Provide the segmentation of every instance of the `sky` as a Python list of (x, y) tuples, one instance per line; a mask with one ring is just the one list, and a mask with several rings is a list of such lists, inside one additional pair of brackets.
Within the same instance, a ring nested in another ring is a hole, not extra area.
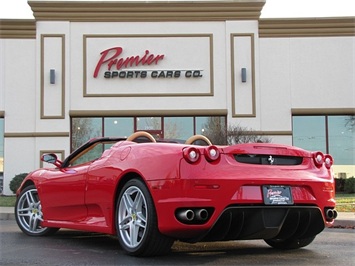
[[(261, 16), (263, 18), (276, 18), (299, 17), (332, 17), (355, 16), (355, 0), (266, 0)], [(33, 14), (26, 0), (0, 0), (0, 19), (33, 19)]]

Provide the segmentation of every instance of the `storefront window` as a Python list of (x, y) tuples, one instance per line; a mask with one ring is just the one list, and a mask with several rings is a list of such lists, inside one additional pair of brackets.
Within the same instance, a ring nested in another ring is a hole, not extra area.
[(134, 120), (131, 116), (130, 118), (126, 117), (107, 117), (105, 118), (104, 119), (104, 136), (111, 137), (127, 137), (133, 133), (134, 131)]
[(2, 193), (3, 187), (3, 169), (4, 151), (4, 119), (2, 118), (0, 118), (0, 194)]
[(325, 121), (326, 121), (324, 116), (293, 116), (293, 145), (309, 150), (314, 151), (321, 151), (326, 153), (326, 136)]
[(355, 165), (355, 133), (354, 122), (350, 119), (355, 119), (350, 116), (329, 116), (328, 119), (329, 144), (329, 153), (333, 156), (334, 160), (337, 164), (348, 165)]
[(208, 117), (196, 117), (196, 134), (201, 134), (203, 135), (205, 133), (206, 129), (206, 125), (208, 121)]
[(136, 122), (137, 120), (137, 130), (161, 130), (162, 128), (161, 121), (161, 117), (137, 117)]
[(72, 118), (72, 150), (75, 150), (90, 139), (95, 137), (99, 137), (102, 136), (102, 118)]
[[(71, 134), (72, 138), (71, 142), (72, 151), (79, 147), (90, 139), (95, 137), (99, 137), (103, 136), (108, 137), (127, 137), (136, 131), (146, 131), (152, 134), (156, 138), (174, 139), (184, 141), (195, 134), (203, 134), (210, 138), (213, 143), (218, 144), (224, 144), (226, 137), (221, 133), (225, 132), (226, 124), (226, 118), (222, 116), (209, 116), (201, 117), (185, 116), (183, 117), (76, 117), (72, 118), (72, 129)], [(223, 141), (219, 140), (224, 137)], [(213, 138), (218, 137), (218, 139)]]
[(164, 138), (171, 139), (178, 139), (185, 140), (187, 139), (194, 134), (194, 126), (193, 117), (165, 117), (164, 120)]
[(333, 170), (336, 178), (346, 178), (355, 176), (355, 116), (293, 116), (293, 145), (312, 151), (321, 151), (332, 155), (334, 162)]
[(2, 171), (2, 160), (4, 153), (4, 119), (2, 118), (0, 118), (0, 159), (1, 157), (0, 166), (0, 171)]
[(220, 145), (225, 145), (227, 140), (226, 131), (226, 118), (221, 116), (215, 116), (213, 117), (196, 117), (196, 134), (201, 134), (207, 136), (212, 142), (212, 143)]

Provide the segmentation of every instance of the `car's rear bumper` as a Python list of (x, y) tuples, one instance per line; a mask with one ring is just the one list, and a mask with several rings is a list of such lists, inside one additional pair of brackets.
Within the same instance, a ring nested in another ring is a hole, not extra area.
[[(283, 236), (312, 236), (321, 232), (325, 226), (331, 226), (334, 222), (326, 218), (326, 209), (335, 209), (335, 202), (331, 191), (327, 191), (331, 183), (319, 181), (303, 183), (292, 181), (284, 182), (280, 185), (290, 186), (292, 192), (293, 204), (285, 206), (281, 205), (266, 205), (263, 199), (262, 190), (263, 180), (255, 182), (251, 185), (241, 181), (222, 180), (177, 180), (166, 183), (156, 182), (150, 183), (157, 212), (159, 229), (162, 233), (178, 239), (189, 241), (198, 241), (242, 239), (268, 239)], [(195, 211), (208, 210), (208, 217), (203, 221), (181, 221), (177, 216), (178, 210), (190, 210)]]
[(232, 206), (225, 209), (219, 217), (213, 226), (199, 241), (221, 241), (232, 240), (255, 239), (271, 239), (306, 238), (314, 236), (321, 232), (325, 226), (320, 209), (316, 207), (306, 206), (272, 207), (268, 206)]

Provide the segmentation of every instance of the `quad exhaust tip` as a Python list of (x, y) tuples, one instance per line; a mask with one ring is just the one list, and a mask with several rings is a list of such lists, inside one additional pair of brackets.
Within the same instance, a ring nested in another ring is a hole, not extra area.
[(195, 213), (190, 209), (186, 210), (180, 210), (177, 214), (177, 218), (178, 216), (179, 220), (186, 221), (192, 221), (195, 217)]
[(336, 219), (338, 214), (337, 215), (337, 211), (334, 209), (326, 209), (325, 213), (326, 217), (327, 220), (330, 221)]
[(195, 208), (193, 209), (180, 209), (176, 211), (176, 216), (178, 220), (184, 223), (193, 224), (199, 224), (203, 223), (208, 220), (208, 219), (210, 216), (210, 214), (208, 210), (204, 208)]

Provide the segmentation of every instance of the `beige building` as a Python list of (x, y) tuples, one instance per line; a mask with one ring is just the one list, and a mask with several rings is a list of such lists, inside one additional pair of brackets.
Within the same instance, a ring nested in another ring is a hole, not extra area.
[(16, 174), (27, 172), (42, 166), (39, 157), (46, 152), (53, 152), (64, 158), (76, 147), (91, 137), (100, 136), (125, 136), (137, 130), (146, 130), (159, 137), (186, 139), (193, 134), (208, 134), (212, 127), (211, 122), (218, 123), (220, 127), (239, 126), (253, 130), (253, 134), (269, 137), (273, 143), (289, 144), (333, 154), (335, 162), (334, 170), (337, 177), (355, 177), (354, 119), (355, 115), (355, 17), (282, 19), (259, 19), (265, 0), (199, 1), (55, 1), (34, 1), (29, 1), (35, 20), (0, 20), (0, 157), (3, 157), (4, 193), (11, 194), (8, 184)]

